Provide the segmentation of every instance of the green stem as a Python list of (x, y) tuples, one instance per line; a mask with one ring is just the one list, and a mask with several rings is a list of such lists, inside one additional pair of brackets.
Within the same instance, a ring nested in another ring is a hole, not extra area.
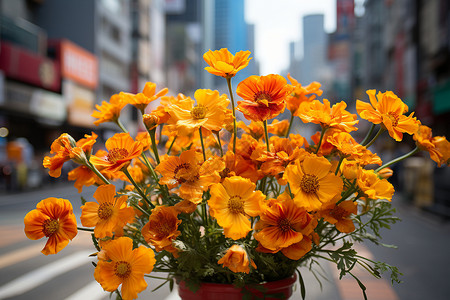
[(202, 149), (202, 150), (204, 161), (206, 161), (206, 154), (203, 140), (202, 129), (203, 128), (199, 127), (199, 133)]
[(141, 207), (140, 208), (139, 204), (131, 204), (133, 207), (140, 211), (147, 216), (150, 216), (150, 214)]
[(216, 133), (215, 131), (217, 138), (219, 147), (221, 155), (222, 158), (223, 156), (223, 151), (222, 147), (221, 142), (219, 131), (217, 131)]
[(127, 177), (130, 181), (135, 187), (138, 192), (142, 197), (150, 206), (151, 208), (155, 208), (155, 204), (154, 206), (148, 198), (147, 198), (145, 194), (139, 186), (132, 177), (126, 168), (122, 168), (121, 170)]
[(373, 139), (366, 145), (366, 148), (369, 148), (376, 140), (384, 131), (385, 131), (387, 130), (382, 127), (381, 126), (379, 130)]
[(153, 130), (148, 130), (151, 140), (152, 145), (152, 149), (155, 156), (155, 159), (158, 165), (160, 162), (160, 160), (157, 147), (155, 135), (155, 129), (151, 129)]
[(106, 184), (110, 184), (110, 182), (105, 178), (103, 174), (101, 174), (98, 170), (92, 163), (88, 162), (89, 163), (85, 165), (92, 171)]
[(343, 156), (341, 157), (340, 158), (338, 165), (336, 169), (335, 174), (336, 175), (338, 174), (340, 167), (345, 157)]
[(372, 124), (369, 130), (364, 139), (361, 143), (362, 146), (365, 146), (369, 141), (369, 139), (373, 132), (375, 128), (375, 124), (372, 123)]
[(170, 155), (171, 150), (177, 138), (177, 136), (174, 136), (174, 138), (169, 147), (167, 151), (167, 155)]
[(294, 116), (291, 110), (291, 116), (288, 129), (286, 133), (285, 137), (288, 138), (292, 125), (294, 118)]
[(265, 120), (263, 121), (264, 129), (265, 137), (267, 152), (270, 152), (270, 147), (268, 133), (267, 124), (267, 120)]
[(90, 232), (94, 232), (94, 229), (79, 227), (77, 227), (78, 230)]
[(143, 158), (148, 169), (149, 169), (151, 174), (154, 179), (155, 179), (156, 183), (158, 183), (159, 179), (153, 167), (148, 160), (147, 156), (143, 153), (141, 155)]
[(231, 82), (231, 78), (226, 78), (229, 91), (232, 105), (233, 124), (233, 153), (236, 153), (236, 146), (237, 128), (236, 121), (235, 108), (235, 104), (232, 91)]
[(123, 125), (119, 119), (117, 117), (117, 121), (116, 119), (115, 122), (118, 126), (123, 132), (128, 133), (128, 131)]
[(408, 153), (393, 160), (387, 163), (376, 169), (376, 172), (378, 172), (384, 168), (391, 166), (391, 165), (401, 161), (415, 154), (421, 150), (416, 146), (413, 150)]
[(321, 146), (324, 135), (327, 129), (328, 128), (322, 128), (321, 134), (320, 137), (319, 142), (316, 149), (315, 154), (317, 154)]

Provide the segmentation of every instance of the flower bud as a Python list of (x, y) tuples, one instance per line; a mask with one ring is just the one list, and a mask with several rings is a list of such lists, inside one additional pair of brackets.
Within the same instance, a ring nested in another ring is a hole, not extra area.
[(344, 160), (342, 164), (341, 165), (340, 169), (345, 178), (349, 179), (347, 180), (352, 180), (356, 178), (358, 173), (358, 164), (356, 161), (352, 161)]
[(378, 176), (384, 179), (386, 179), (392, 176), (393, 174), (393, 170), (389, 168), (384, 168), (378, 172)]
[(144, 114), (143, 116), (143, 120), (146, 127), (149, 130), (153, 129), (158, 125), (159, 121), (159, 117), (154, 114)]

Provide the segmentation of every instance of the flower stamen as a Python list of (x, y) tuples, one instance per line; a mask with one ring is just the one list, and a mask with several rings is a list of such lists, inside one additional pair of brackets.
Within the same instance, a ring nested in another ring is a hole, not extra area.
[(103, 203), (100, 205), (97, 213), (99, 218), (105, 220), (110, 218), (113, 213), (113, 210), (112, 205), (113, 204), (105, 202), (107, 203)]
[(108, 154), (107, 156), (107, 160), (112, 163), (115, 163), (120, 160), (126, 158), (129, 154), (127, 150), (123, 148), (112, 148), (114, 149), (110, 149)]
[(306, 193), (314, 193), (318, 190), (319, 186), (319, 181), (316, 175), (310, 174), (305, 174), (302, 178), (300, 184), (301, 189)]
[(116, 262), (114, 266), (114, 271), (115, 275), (121, 278), (121, 279), (128, 278), (131, 273), (131, 266), (128, 262), (122, 261), (118, 261), (120, 262)]
[(202, 105), (197, 105), (194, 107), (193, 108), (191, 112), (191, 115), (193, 119), (201, 119), (205, 118), (208, 108)]
[(43, 222), (43, 233), (44, 233), (46, 237), (48, 237), (52, 235), (59, 230), (59, 221), (56, 219), (48, 219)]
[(228, 208), (232, 214), (244, 214), (244, 202), (240, 196), (236, 195), (234, 196), (232, 196), (228, 201)]

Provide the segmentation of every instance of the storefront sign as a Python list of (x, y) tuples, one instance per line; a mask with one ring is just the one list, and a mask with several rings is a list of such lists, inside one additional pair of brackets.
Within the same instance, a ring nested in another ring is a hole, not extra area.
[(94, 127), (94, 118), (91, 116), (94, 109), (95, 97), (94, 92), (73, 82), (69, 80), (63, 80), (63, 95), (66, 102), (68, 111), (67, 118), (68, 123), (72, 125), (90, 128)]
[(40, 89), (36, 89), (33, 93), (31, 100), (30, 107), (32, 113), (36, 116), (54, 121), (61, 122), (61, 123), (65, 120), (66, 116), (66, 106), (64, 100), (61, 95)]

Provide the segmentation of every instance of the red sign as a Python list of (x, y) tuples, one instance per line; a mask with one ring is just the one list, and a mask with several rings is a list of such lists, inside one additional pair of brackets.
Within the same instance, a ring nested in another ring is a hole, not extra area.
[(23, 48), (9, 43), (2, 40), (0, 52), (0, 69), (3, 70), (5, 77), (13, 79), (50, 90), (55, 91), (59, 91), (61, 82), (60, 77), (60, 72), (58, 64), (46, 57), (44, 57), (29, 51)]
[(49, 42), (49, 48), (54, 47), (57, 52), (57, 58), (61, 65), (61, 74), (63, 78), (70, 79), (91, 89), (95, 89), (98, 84), (98, 62), (96, 56), (83, 48), (67, 40), (57, 40), (59, 41)]

